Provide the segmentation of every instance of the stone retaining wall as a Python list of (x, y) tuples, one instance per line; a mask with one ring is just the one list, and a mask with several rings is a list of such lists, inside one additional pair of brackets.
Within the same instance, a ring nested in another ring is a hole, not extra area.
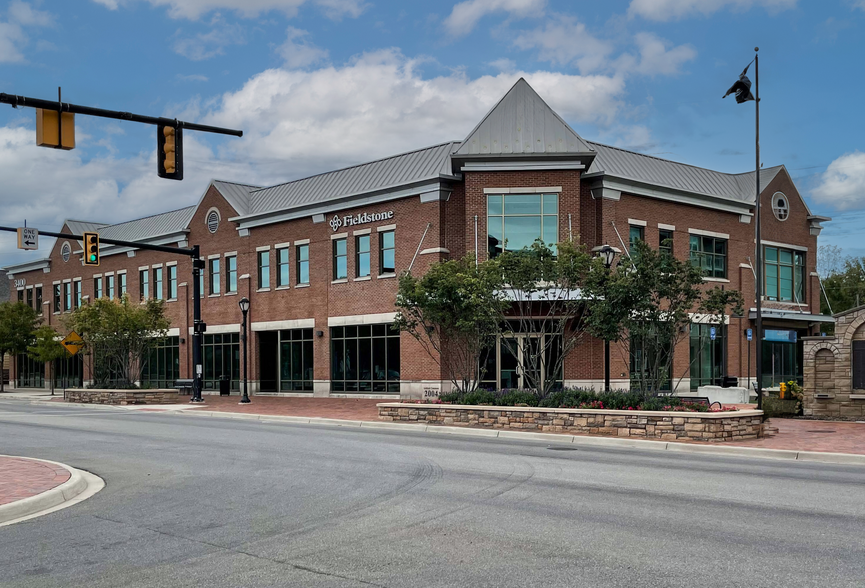
[(762, 411), (751, 410), (717, 413), (639, 411), (472, 406), (432, 404), (382, 403), (378, 405), (380, 421), (422, 422), (427, 424), (551, 432), (560, 432), (668, 440), (735, 441), (763, 437)]
[(64, 393), (65, 399), (70, 402), (116, 405), (159, 404), (174, 404), (179, 402), (178, 391), (174, 389), (136, 389), (126, 390), (104, 389), (66, 389)]

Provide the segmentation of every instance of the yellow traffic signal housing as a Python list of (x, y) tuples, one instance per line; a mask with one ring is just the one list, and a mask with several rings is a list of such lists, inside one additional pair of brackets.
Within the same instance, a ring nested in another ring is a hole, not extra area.
[(157, 128), (157, 153), (158, 173), (159, 177), (170, 179), (179, 180), (183, 180), (182, 141), (182, 128), (168, 125), (159, 125)]
[[(75, 131), (74, 114), (66, 112), (61, 113), (53, 110), (36, 109), (36, 146), (40, 146), (70, 150), (75, 148)], [(61, 121), (58, 125), (58, 114)]]
[(100, 266), (99, 249), (99, 234), (95, 232), (83, 232), (84, 266)]

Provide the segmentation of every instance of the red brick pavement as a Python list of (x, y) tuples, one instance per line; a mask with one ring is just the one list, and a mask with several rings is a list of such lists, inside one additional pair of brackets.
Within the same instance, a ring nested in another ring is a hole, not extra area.
[(376, 405), (388, 400), (359, 398), (322, 398), (300, 397), (274, 397), (252, 396), (250, 404), (239, 404), (240, 396), (233, 395), (227, 397), (204, 395), (204, 403), (199, 410), (226, 412), (251, 413), (273, 415), (330, 418), (348, 420), (378, 420), (378, 411)]
[(769, 426), (778, 428), (778, 433), (773, 436), (751, 441), (724, 443), (730, 445), (793, 450), (858, 454), (865, 455), (865, 423), (796, 419), (787, 419), (773, 418), (768, 420)]
[(25, 458), (0, 456), (0, 505), (6, 504), (37, 495), (53, 488), (69, 480), (71, 473), (63, 467)]

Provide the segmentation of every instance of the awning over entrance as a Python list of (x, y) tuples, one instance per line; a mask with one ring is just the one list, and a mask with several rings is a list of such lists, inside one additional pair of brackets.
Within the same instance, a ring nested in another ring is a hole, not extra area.
[[(762, 318), (764, 319), (792, 321), (806, 323), (835, 323), (835, 317), (818, 314), (814, 314), (791, 310), (770, 309), (762, 308)], [(749, 311), (749, 319), (756, 319), (756, 309), (752, 307)]]

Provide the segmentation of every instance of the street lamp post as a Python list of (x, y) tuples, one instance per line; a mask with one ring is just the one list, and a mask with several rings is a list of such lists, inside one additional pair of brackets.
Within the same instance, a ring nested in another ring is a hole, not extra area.
[(248, 379), (247, 375), (248, 361), (247, 328), (247, 315), (250, 305), (250, 301), (244, 296), (239, 302), (239, 306), (242, 313), (242, 333), (241, 337), (243, 346), (243, 392), (240, 404), (251, 403), (248, 393)]
[[(616, 249), (606, 244), (595, 250), (597, 255), (601, 258), (608, 274), (613, 264), (616, 253)], [(609, 340), (605, 338), (604, 341), (604, 391), (610, 392), (610, 345)]]

